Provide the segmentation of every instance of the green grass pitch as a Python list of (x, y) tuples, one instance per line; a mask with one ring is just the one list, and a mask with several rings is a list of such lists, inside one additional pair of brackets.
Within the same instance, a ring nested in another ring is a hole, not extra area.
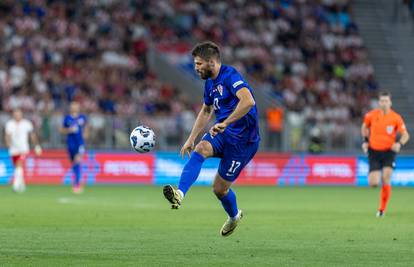
[(235, 187), (239, 204), (246, 215), (238, 229), (229, 238), (222, 238), (218, 231), (227, 217), (209, 187), (195, 187), (191, 189), (180, 210), (171, 210), (162, 195), (160, 186), (98, 186), (87, 188), (83, 195), (72, 195), (69, 187), (47, 186), (31, 186), (26, 193), (20, 195), (12, 193), (10, 187), (0, 187), (0, 266), (414, 266), (414, 188), (394, 188), (388, 212), (383, 220), (375, 218), (379, 194), (379, 189), (343, 187)]

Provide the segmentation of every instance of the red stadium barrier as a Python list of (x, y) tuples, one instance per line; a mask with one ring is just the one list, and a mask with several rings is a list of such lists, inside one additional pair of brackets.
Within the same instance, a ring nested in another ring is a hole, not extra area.
[(43, 152), (41, 156), (34, 156), (33, 154), (29, 154), (26, 158), (24, 172), (26, 179), (26, 183), (37, 184), (61, 184), (64, 178), (71, 166), (70, 162), (64, 150), (48, 150)]
[(357, 162), (355, 157), (349, 157), (315, 156), (306, 156), (305, 161), (310, 169), (309, 174), (306, 179), (306, 184), (312, 185), (323, 184), (345, 184), (354, 185), (356, 181), (356, 164)]
[[(141, 155), (134, 153), (99, 153), (89, 152), (84, 155), (82, 167), (83, 181), (88, 177), (92, 177), (89, 182), (98, 183), (140, 183), (149, 184), (153, 183), (154, 158), (154, 154), (145, 154)], [(45, 150), (40, 157), (29, 154), (26, 159), (24, 171), (27, 183), (32, 184), (62, 184), (65, 180), (70, 181), (73, 175), (70, 162), (65, 150)]]
[[(367, 166), (366, 157), (346, 156), (297, 155), (293, 154), (265, 153), (258, 153), (242, 172), (235, 183), (239, 185), (355, 185), (367, 186)], [(178, 183), (185, 161), (174, 153), (163, 153), (145, 154), (118, 152), (102, 152), (91, 150), (85, 154), (82, 166), (82, 181), (89, 183), (120, 183), (155, 184)], [(24, 169), (26, 182), (30, 184), (67, 184), (71, 182), (73, 175), (70, 162), (65, 150), (47, 150), (39, 157), (29, 154), (26, 158)], [(414, 171), (413, 167), (414, 157), (397, 157), (396, 168), (393, 178), (393, 183), (400, 185), (414, 185), (413, 175)], [(10, 184), (13, 174), (13, 166), (6, 150), (0, 150), (0, 184)], [(215, 158), (209, 160), (204, 164), (198, 184), (212, 184), (220, 159)]]
[(244, 185), (273, 185), (277, 184), (278, 180), (291, 156), (290, 154), (261, 153), (256, 155), (252, 161), (244, 168), (236, 182), (237, 184)]
[(99, 167), (99, 171), (96, 173), (95, 182), (98, 183), (140, 183), (149, 184), (153, 183), (154, 163), (154, 154), (143, 154), (138, 156), (136, 153), (97, 153), (95, 156), (95, 160)]

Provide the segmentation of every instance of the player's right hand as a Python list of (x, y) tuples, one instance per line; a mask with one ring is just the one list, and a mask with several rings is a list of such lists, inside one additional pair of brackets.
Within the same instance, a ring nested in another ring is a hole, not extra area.
[(362, 145), (362, 149), (365, 154), (369, 153), (368, 152), (368, 148), (369, 146), (368, 142), (364, 142)]
[(183, 159), (185, 155), (186, 154), (187, 154), (189, 158), (190, 157), (190, 153), (194, 150), (194, 141), (189, 139), (184, 143), (184, 144), (181, 149), (180, 154)]

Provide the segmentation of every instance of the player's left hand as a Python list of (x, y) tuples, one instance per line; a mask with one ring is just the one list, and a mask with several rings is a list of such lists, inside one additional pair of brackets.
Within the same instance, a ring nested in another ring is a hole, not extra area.
[(218, 133), (222, 133), (227, 128), (228, 124), (224, 122), (223, 122), (215, 124), (212, 128), (211, 128), (209, 132), (213, 137), (217, 135)]
[(398, 142), (397, 142), (393, 144), (391, 148), (391, 150), (397, 153), (399, 153), (401, 149), (401, 144)]

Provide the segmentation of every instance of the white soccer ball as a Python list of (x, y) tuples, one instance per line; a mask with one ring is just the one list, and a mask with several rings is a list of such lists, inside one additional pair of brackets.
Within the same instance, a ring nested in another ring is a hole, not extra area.
[(131, 146), (132, 146), (134, 150), (140, 153), (146, 153), (152, 150), (155, 146), (156, 140), (155, 142), (156, 138), (154, 131), (150, 128), (142, 125), (137, 127), (131, 132), (130, 137)]

